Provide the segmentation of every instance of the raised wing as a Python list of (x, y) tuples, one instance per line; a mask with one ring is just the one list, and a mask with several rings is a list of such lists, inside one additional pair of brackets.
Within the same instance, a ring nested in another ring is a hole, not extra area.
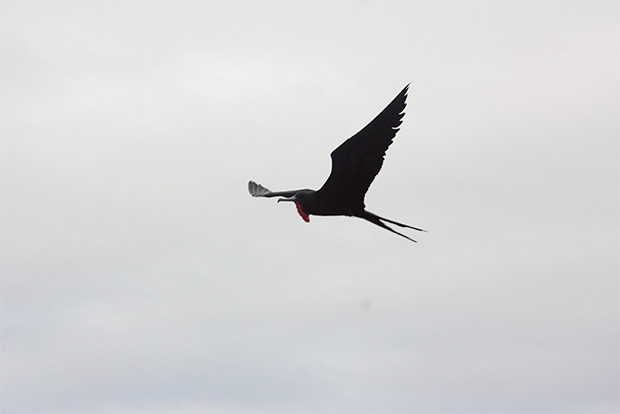
[(273, 192), (262, 186), (252, 181), (248, 181), (248, 187), (249, 193), (254, 197), (275, 197), (279, 196), (286, 197), (291, 197), (296, 194), (300, 190), (295, 190), (279, 192)]
[(372, 121), (356, 134), (344, 142), (331, 153), (332, 165), (330, 176), (318, 192), (322, 198), (329, 200), (337, 205), (346, 206), (353, 208), (364, 208), (364, 196), (375, 177), (381, 169), (386, 151), (399, 129), (405, 109), (407, 93), (409, 85), (407, 85), (381, 113), (375, 117)]

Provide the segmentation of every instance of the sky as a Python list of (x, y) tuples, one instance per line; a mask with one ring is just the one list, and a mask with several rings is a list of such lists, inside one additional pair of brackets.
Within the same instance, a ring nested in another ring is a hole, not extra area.
[[(1, 4), (1, 413), (122, 413), (616, 413), (620, 411), (620, 224), (619, 113), (620, 7), (618, 1), (234, 1), (4, 0)], [(291, 204), (250, 197), (246, 183), (251, 179), (273, 190), (320, 187), (330, 172), (330, 152), (378, 114), (410, 82), (405, 119), (365, 200), (368, 211), (424, 229), (428, 234), (405, 229), (417, 245), (356, 218), (313, 216), (307, 225)]]

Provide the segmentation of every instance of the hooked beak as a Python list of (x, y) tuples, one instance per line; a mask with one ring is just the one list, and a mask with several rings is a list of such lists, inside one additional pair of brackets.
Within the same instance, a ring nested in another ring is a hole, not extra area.
[(282, 201), (287, 201), (294, 202), (296, 201), (296, 197), (294, 196), (287, 198), (281, 198), (277, 200), (278, 203)]

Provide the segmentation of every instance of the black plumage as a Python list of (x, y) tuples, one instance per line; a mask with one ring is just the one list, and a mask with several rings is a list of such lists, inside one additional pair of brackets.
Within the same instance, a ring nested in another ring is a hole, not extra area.
[(402, 122), (409, 84), (407, 85), (382, 112), (360, 131), (344, 142), (331, 153), (332, 167), (329, 177), (318, 191), (307, 189), (273, 192), (252, 181), (248, 183), (249, 193), (255, 197), (285, 197), (277, 200), (294, 202), (300, 215), (307, 223), (310, 215), (330, 216), (339, 215), (359, 217), (410, 240), (416, 242), (409, 237), (387, 226), (384, 222), (420, 231), (424, 230), (378, 216), (365, 209), (364, 198), (369, 187), (382, 167), (386, 151), (392, 142)]

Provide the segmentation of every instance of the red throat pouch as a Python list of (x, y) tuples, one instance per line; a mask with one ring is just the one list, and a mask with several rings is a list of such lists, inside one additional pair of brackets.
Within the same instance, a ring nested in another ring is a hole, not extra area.
[(295, 201), (295, 204), (297, 208), (297, 210), (299, 214), (305, 222), (309, 222), (310, 220), (309, 215), (303, 211), (303, 210), (299, 202)]

